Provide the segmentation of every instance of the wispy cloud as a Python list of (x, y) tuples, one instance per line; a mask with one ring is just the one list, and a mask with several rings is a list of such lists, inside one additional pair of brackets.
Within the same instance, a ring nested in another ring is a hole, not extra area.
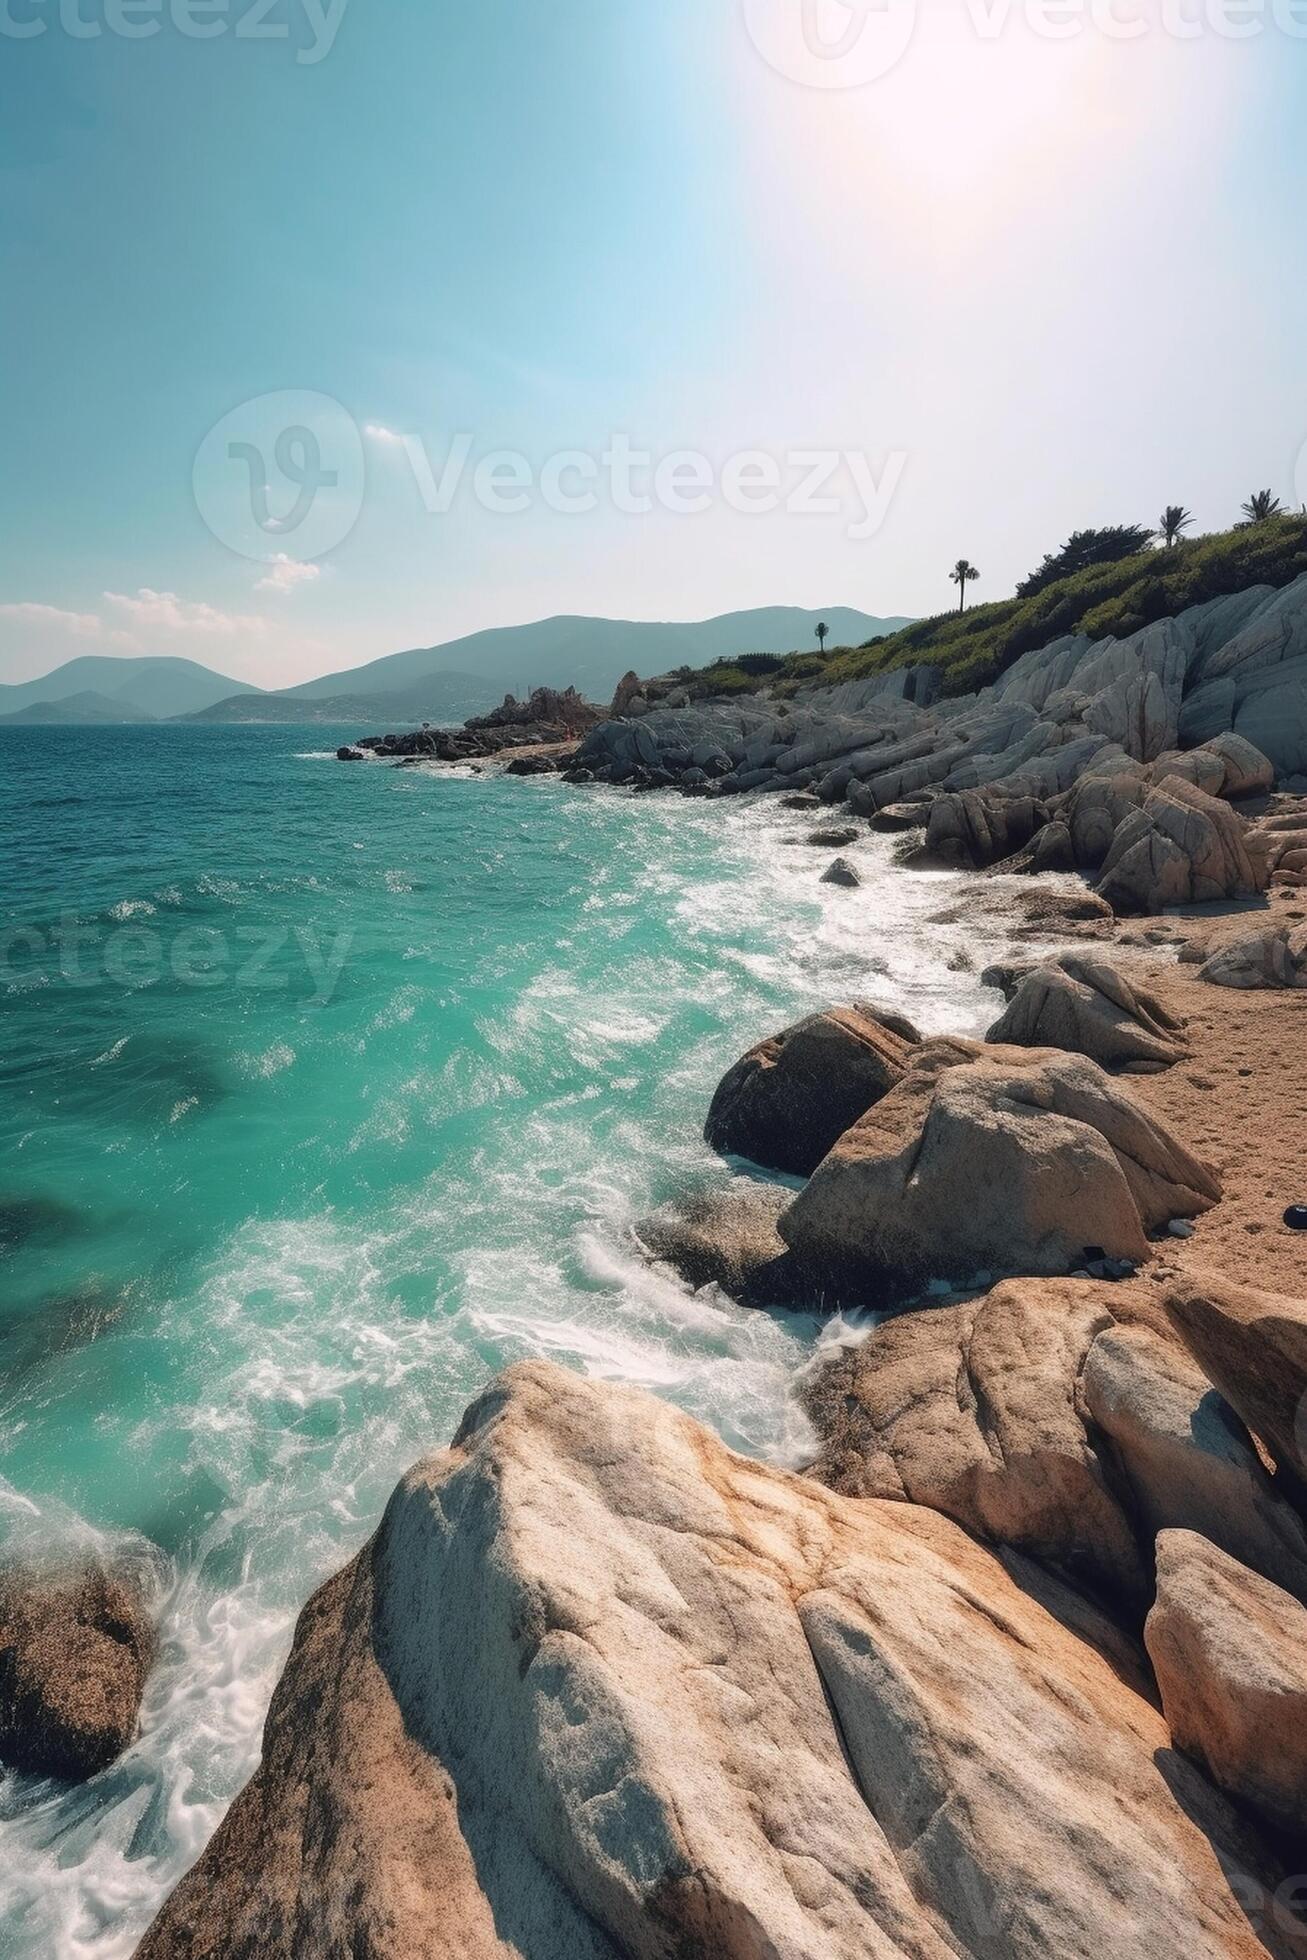
[(403, 446), (406, 440), (405, 436), (377, 422), (370, 422), (364, 425), (364, 434), (373, 441), (387, 446)]
[(319, 565), (296, 560), (285, 553), (276, 553), (270, 559), (268, 573), (257, 581), (254, 590), (286, 595), (300, 585), (317, 581), (322, 570)]
[(264, 633), (270, 623), (261, 615), (228, 613), (203, 601), (182, 601), (177, 594), (143, 587), (131, 595), (106, 591), (103, 596), (106, 602), (126, 619), (133, 631), (156, 632), (161, 630), (170, 634), (219, 638)]
[(104, 623), (98, 615), (71, 611), (38, 602), (25, 601), (12, 603), (0, 604), (0, 618), (44, 629), (54, 629), (83, 638), (96, 639), (104, 637), (106, 630)]
[[(287, 627), (284, 614), (276, 620), (264, 613), (227, 611), (206, 601), (185, 599), (176, 593), (143, 586), (132, 592), (104, 591), (99, 611), (81, 611), (32, 600), (0, 603), (0, 681), (37, 678), (68, 659), (90, 653), (137, 656), (178, 655), (216, 665), (225, 673), (272, 687), (289, 684), (288, 664), (294, 662), (293, 678), (324, 670), (333, 649), (325, 642)], [(267, 561), (258, 588), (281, 595), (318, 575), (318, 570), (279, 554)]]

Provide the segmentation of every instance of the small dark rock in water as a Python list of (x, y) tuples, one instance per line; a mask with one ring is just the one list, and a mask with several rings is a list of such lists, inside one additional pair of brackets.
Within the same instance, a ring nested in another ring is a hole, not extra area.
[(810, 846), (839, 849), (844, 846), (857, 842), (862, 833), (855, 827), (816, 830), (805, 840)]
[(1296, 1205), (1289, 1208), (1284, 1215), (1284, 1222), (1292, 1231), (1307, 1231), (1307, 1205)]
[(861, 886), (862, 881), (856, 869), (844, 858), (837, 858), (822, 876), (821, 882), (846, 888), (856, 888)]
[(344, 762), (360, 762), (366, 759), (362, 750), (349, 746), (343, 746), (337, 750), (337, 760)]
[(144, 1597), (132, 1578), (91, 1565), (60, 1569), (14, 1564), (0, 1571), (0, 1761), (19, 1771), (79, 1782), (111, 1764), (135, 1737), (145, 1681), (155, 1654), (155, 1636)]
[(781, 798), (781, 807), (786, 809), (799, 810), (813, 810), (821, 807), (821, 801), (817, 796), (810, 793), (795, 793)]

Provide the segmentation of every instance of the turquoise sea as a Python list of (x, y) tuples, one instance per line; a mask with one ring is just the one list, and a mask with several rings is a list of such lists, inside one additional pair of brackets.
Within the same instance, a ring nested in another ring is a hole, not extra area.
[(713, 804), (570, 789), (554, 781), (334, 763), (334, 746), (357, 730), (169, 727), (0, 730), (0, 1536), (7, 1547), (97, 1544), (138, 1562), (157, 1593), (164, 1641), (135, 1748), (81, 1792), (0, 1777), (0, 1954), (124, 1957), (255, 1765), (265, 1708), (303, 1600), (367, 1538), (400, 1471), (449, 1436), (472, 1393), (501, 1365), (535, 1354), (671, 1396), (741, 1449), (793, 1464), (808, 1444), (793, 1385), (825, 1334), (811, 1320), (749, 1313), (648, 1270), (632, 1244), (632, 1221), (666, 1197), (725, 1174), (698, 1134), (714, 1083), (743, 1047), (816, 1005), (859, 996), (894, 1004), (930, 1030), (979, 1030), (995, 1008), (975, 977), (991, 951), (973, 930), (928, 923), (953, 892), (951, 878), (890, 870), (888, 842), (870, 836), (852, 852), (867, 881), (859, 893), (820, 885), (825, 854), (797, 843), (813, 820), (752, 800)]

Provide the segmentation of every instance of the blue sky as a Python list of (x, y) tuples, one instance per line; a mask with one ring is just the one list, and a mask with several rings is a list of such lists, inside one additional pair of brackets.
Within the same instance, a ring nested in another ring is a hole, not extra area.
[[(328, 22), (316, 0), (222, 0), (178, 19), (165, 0), (7, 0), (0, 37), (4, 479), (0, 512), (0, 680), (24, 679), (82, 652), (176, 652), (271, 686), (399, 648), (563, 610), (678, 619), (775, 602), (921, 613), (948, 603), (947, 566), (965, 552), (996, 597), (1075, 524), (1152, 518), (1174, 498), (1215, 528), (1263, 483), (1300, 502), (1294, 465), (1307, 434), (1307, 302), (1303, 224), (1307, 7), (1239, 0), (1258, 32), (1236, 41), (1216, 0), (1118, 0), (1057, 40), (1033, 1), (921, 0), (900, 59), (859, 86), (815, 87), (784, 41), (804, 0), (479, 0), (351, 0)], [(299, 530), (233, 539), (231, 513), (249, 493), (248, 463), (227, 457), (227, 433), (266, 453), (274, 512), (296, 494), (272, 461), (280, 403), (309, 395), (340, 405), (309, 426), (338, 481)], [(618, 436), (656, 460), (681, 451), (699, 459), (648, 512), (615, 507), (606, 457)], [(474, 471), (495, 450), (519, 454), (532, 473), (521, 511), (488, 508)], [(725, 491), (734, 459), (761, 453), (777, 470), (775, 508)], [(462, 436), (468, 462), (447, 510), (427, 508), (421, 488)], [(217, 424), (226, 483), (195, 477), (196, 454)], [(790, 494), (828, 451), (824, 511)], [(587, 508), (552, 508), (540, 476), (563, 451), (555, 481)], [(1125, 40), (1101, 25), (1138, 16), (1146, 31)], [(838, 28), (843, 0), (810, 0)], [(867, 526), (866, 481), (885, 493)], [(352, 438), (360, 470), (332, 450)]]

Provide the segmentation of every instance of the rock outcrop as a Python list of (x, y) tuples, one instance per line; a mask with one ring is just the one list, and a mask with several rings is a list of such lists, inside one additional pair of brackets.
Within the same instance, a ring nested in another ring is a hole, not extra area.
[(1164, 1533), (1157, 1545), (1157, 1599), (1146, 1626), (1146, 1642), (1161, 1692), (1164, 1712), (1175, 1746), (1203, 1766), (1215, 1783), (1300, 1844), (1307, 1840), (1307, 1608), (1198, 1536), (1187, 1532)]
[(937, 1510), (978, 1535), (1010, 1546), (1137, 1610), (1146, 1597), (1145, 1565), (1129, 1522), (1086, 1431), (1078, 1394), (1088, 1356), (1100, 1334), (1114, 1325), (1099, 1289), (1083, 1281), (1008, 1281), (980, 1299), (907, 1313), (885, 1321), (816, 1379), (809, 1404), (824, 1443), (817, 1470), (824, 1483), (850, 1496), (895, 1499)]
[(1174, 907), (1258, 893), (1265, 891), (1270, 873), (1265, 856), (1250, 849), (1250, 833), (1240, 817), (1227, 806), (1180, 778), (1170, 777), (1150, 791), (1142, 806), (1122, 821), (1113, 838), (1096, 889), (1119, 912), (1155, 913)]
[(919, 1060), (901, 1082), (837, 1141), (781, 1222), (781, 1233), (798, 1257), (861, 1277), (869, 1288), (911, 1287), (935, 1278), (966, 1283), (977, 1275), (1064, 1275), (1102, 1257), (1139, 1263), (1149, 1258), (1148, 1236), (1172, 1220), (1196, 1216), (1214, 1205), (1221, 1191), (1214, 1174), (1139, 1107), (1119, 1084), (1086, 1058), (1039, 1050), (1006, 1049), (957, 1067)]
[(1298, 1950), (1274, 1865), (1198, 1767), (1171, 1755), (1169, 1733), (1133, 1655), (1081, 1598), (1012, 1555), (1006, 1564), (945, 1519), (909, 1505), (851, 1501), (734, 1455), (677, 1411), (641, 1395), (531, 1363), (505, 1375), (472, 1406), (452, 1446), (405, 1478), (372, 1545), (307, 1608), (266, 1729), (263, 1766), (142, 1944), (138, 1960), (286, 1960), (310, 1952), (362, 1953), (380, 1960), (668, 1960), (673, 1953), (725, 1960), (955, 1960), (959, 1952), (1025, 1960), (1155, 1960), (1257, 1960)]
[(27, 1563), (0, 1569), (0, 1763), (28, 1773), (80, 1783), (112, 1763), (135, 1738), (146, 1679), (155, 1654), (155, 1638), (147, 1602), (131, 1578), (87, 1564), (67, 1569)]
[(1307, 1303), (1221, 1281), (1205, 1286), (1179, 1286), (1169, 1293), (1166, 1306), (1178, 1333), (1203, 1370), (1269, 1452), (1282, 1474), (1307, 1491)]
[(875, 1009), (857, 1004), (820, 1013), (759, 1044), (730, 1069), (714, 1094), (703, 1134), (710, 1147), (770, 1169), (808, 1177), (840, 1137), (903, 1077), (916, 1032), (894, 1017), (882, 1018)]
[(1240, 989), (1286, 989), (1307, 988), (1307, 925), (1281, 927), (1273, 932), (1240, 937), (1218, 948), (1201, 967), (1199, 977), (1214, 985)]
[(990, 1042), (1059, 1049), (1083, 1054), (1108, 1070), (1145, 1073), (1168, 1068), (1184, 1057), (1187, 1048), (1175, 1020), (1157, 1000), (1131, 984), (1125, 974), (1105, 961), (1081, 954), (1068, 954), (1023, 976), (1005, 1013), (987, 1035)]
[(1102, 1330), (1088, 1353), (1078, 1386), (1078, 1404), (1109, 1478), (1134, 1522), (1144, 1556), (1158, 1532), (1179, 1528), (1199, 1533), (1278, 1585), (1307, 1602), (1307, 1531), (1298, 1512), (1278, 1493), (1245, 1426), (1184, 1349), (1142, 1326), (1124, 1325)]
[(1157, 1532), (1175, 1527), (1202, 1532), (1296, 1596), (1307, 1600), (1307, 1533), (1299, 1516), (1276, 1491), (1244, 1427), (1183, 1350), (1140, 1325), (1116, 1323), (1105, 1288), (1083, 1281), (1008, 1280), (982, 1298), (900, 1314), (882, 1324), (815, 1376), (807, 1400), (824, 1446), (816, 1468), (823, 1481), (850, 1496), (893, 1498), (937, 1509), (978, 1535), (1017, 1549), (1088, 1587), (1135, 1624), (1147, 1601), (1153, 1541)]
[[(1122, 640), (1067, 636), (1027, 652), (978, 695), (939, 699), (940, 672), (927, 666), (884, 671), (855, 682), (801, 689), (792, 701), (771, 699), (761, 676), (756, 696), (694, 701), (672, 678), (647, 685), (628, 675), (614, 701), (614, 718), (586, 738), (578, 760), (584, 780), (680, 787), (697, 796), (776, 790), (788, 796), (810, 792), (873, 819), (897, 805), (921, 804), (919, 821), (933, 825), (932, 849), (954, 863), (991, 864), (1028, 848), (1032, 865), (1088, 868), (1086, 846), (1101, 865), (1117, 824), (1153, 787), (1181, 780), (1213, 797), (1244, 801), (1307, 775), (1307, 720), (1302, 707), (1307, 660), (1307, 576), (1281, 591), (1258, 587), (1150, 624)], [(1057, 807), (1089, 773), (1119, 776), (1122, 793), (1107, 837), (1101, 836), (1105, 790), (1077, 826)]]

